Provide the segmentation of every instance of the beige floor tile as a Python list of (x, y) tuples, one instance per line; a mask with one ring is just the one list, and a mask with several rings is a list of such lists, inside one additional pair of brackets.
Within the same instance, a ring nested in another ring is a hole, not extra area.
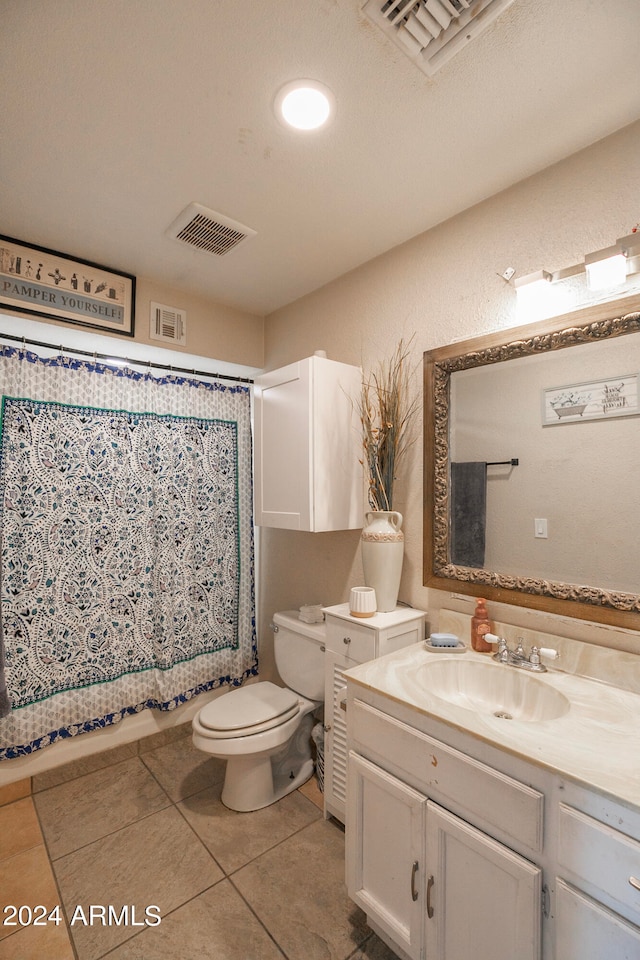
[(0, 808), (0, 860), (3, 860), (25, 850), (43, 843), (43, 839), (32, 798), (28, 797)]
[(31, 795), (31, 778), (29, 777), (0, 787), (0, 806)]
[(65, 925), (48, 924), (46, 927), (32, 926), (25, 927), (0, 942), (0, 960), (74, 960), (74, 954)]
[(290, 960), (345, 960), (370, 934), (363, 912), (348, 899), (344, 879), (344, 833), (334, 822), (321, 819), (266, 853), (233, 875), (233, 883), (247, 900)]
[(153, 751), (174, 741), (191, 735), (191, 721), (165, 728), (138, 741), (138, 754), (144, 754)]
[(227, 761), (212, 757), (194, 747), (190, 735), (173, 741), (151, 752), (141, 754), (140, 758), (174, 801), (181, 800), (206, 788), (223, 782)]
[(227, 879), (174, 912), (157, 927), (148, 929), (110, 954), (108, 960), (174, 960), (178, 958), (224, 960), (283, 960), (283, 955)]
[(298, 789), (301, 793), (313, 802), (320, 810), (324, 810), (324, 795), (318, 785), (317, 777), (314, 775)]
[(76, 907), (81, 906), (88, 918), (88, 905), (113, 906), (119, 914), (123, 906), (135, 906), (136, 922), (144, 922), (146, 906), (157, 905), (164, 916), (222, 879), (223, 873), (173, 805), (57, 860), (54, 867), (67, 912), (71, 920), (71, 934), (80, 960), (94, 960), (131, 937), (137, 931), (134, 925), (85, 925), (79, 913), (75, 925), (72, 919)]
[[(13, 905), (19, 907), (23, 905), (32, 907), (43, 905), (49, 911), (59, 904), (58, 892), (44, 845), (40, 845), (31, 848), (3, 861), (0, 870), (0, 906), (3, 911), (6, 906)], [(15, 932), (15, 928), (3, 925), (0, 925), (0, 941)], [(3, 920), (7, 917), (3, 913)]]
[(138, 758), (133, 758), (59, 785), (34, 796), (43, 831), (50, 855), (53, 860), (167, 806), (169, 801), (165, 793)]
[(375, 933), (372, 933), (367, 940), (348, 960), (398, 960), (397, 954), (390, 949)]
[(249, 813), (238, 813), (225, 807), (220, 800), (220, 785), (186, 799), (177, 806), (226, 873), (231, 873), (320, 817), (320, 811), (306, 798), (296, 791), (271, 806)]
[(129, 743), (99, 753), (95, 753), (34, 776), (33, 781), (33, 792), (38, 792), (107, 767), (137, 755), (137, 742)]

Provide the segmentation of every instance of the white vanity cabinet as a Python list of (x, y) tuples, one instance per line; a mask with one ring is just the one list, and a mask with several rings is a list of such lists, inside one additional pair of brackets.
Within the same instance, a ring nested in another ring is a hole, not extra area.
[(610, 957), (614, 960), (637, 960), (640, 956), (640, 843), (632, 834), (640, 835), (639, 817), (612, 802), (596, 803), (577, 790), (576, 795), (559, 804), (557, 856), (556, 911), (557, 916), (556, 949), (558, 960), (599, 960)]
[(341, 604), (324, 609), (326, 624), (325, 689), (324, 811), (326, 817), (333, 816), (344, 823), (347, 783), (346, 683), (344, 677), (345, 671), (356, 665), (392, 652), (424, 639), (424, 611), (399, 606), (395, 611), (377, 614), (369, 618), (358, 618), (350, 616), (348, 604)]
[(366, 912), (368, 923), (403, 960), (640, 960), (640, 806), (610, 792), (594, 789), (558, 770), (486, 739), (487, 727), (480, 720), (478, 736), (473, 735), (473, 715), (466, 711), (468, 727), (451, 726), (419, 707), (419, 700), (404, 701), (397, 673), (399, 661), (421, 664), (410, 649), (390, 658), (352, 669), (346, 676), (348, 775), (346, 826), (346, 873), (349, 896)]
[[(517, 833), (520, 847), (539, 850), (542, 840), (543, 797), (537, 792), (356, 699), (350, 702), (350, 743), (346, 829), (347, 853), (346, 873), (349, 896), (366, 912), (368, 922), (403, 959), (419, 960), (540, 960), (541, 950), (542, 869), (501, 841)], [(396, 773), (389, 772), (378, 759), (387, 752)], [(445, 804), (465, 815), (453, 813)], [(377, 763), (362, 754), (376, 757)]]
[(357, 404), (361, 388), (361, 369), (316, 355), (260, 376), (255, 380), (255, 513), (257, 525), (313, 532), (360, 528), (363, 522), (364, 494), (360, 432)]

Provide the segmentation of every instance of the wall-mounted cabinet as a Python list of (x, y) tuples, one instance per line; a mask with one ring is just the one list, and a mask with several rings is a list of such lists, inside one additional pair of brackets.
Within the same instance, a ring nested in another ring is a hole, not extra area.
[(363, 523), (364, 495), (358, 403), (361, 387), (361, 372), (359, 368), (315, 355), (258, 377), (255, 383), (255, 516), (257, 525), (314, 532), (362, 528)]

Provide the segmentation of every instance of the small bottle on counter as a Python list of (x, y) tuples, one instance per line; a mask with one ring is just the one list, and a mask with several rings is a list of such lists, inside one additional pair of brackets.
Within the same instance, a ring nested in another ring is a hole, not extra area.
[(484, 639), (486, 634), (491, 632), (491, 625), (486, 606), (486, 599), (478, 598), (475, 612), (471, 622), (471, 642), (473, 650), (484, 653), (488, 652), (492, 652), (492, 646)]

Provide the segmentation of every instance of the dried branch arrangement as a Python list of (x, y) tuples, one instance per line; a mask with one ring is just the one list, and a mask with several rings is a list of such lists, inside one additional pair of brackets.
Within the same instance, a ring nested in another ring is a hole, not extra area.
[(410, 386), (411, 376), (409, 361), (412, 338), (407, 344), (401, 339), (392, 356), (379, 364), (377, 369), (363, 379), (360, 403), (360, 413), (364, 454), (363, 464), (367, 472), (369, 505), (373, 511), (393, 511), (393, 488), (399, 463), (414, 439), (410, 429), (412, 420), (418, 409), (419, 395), (411, 396)]

